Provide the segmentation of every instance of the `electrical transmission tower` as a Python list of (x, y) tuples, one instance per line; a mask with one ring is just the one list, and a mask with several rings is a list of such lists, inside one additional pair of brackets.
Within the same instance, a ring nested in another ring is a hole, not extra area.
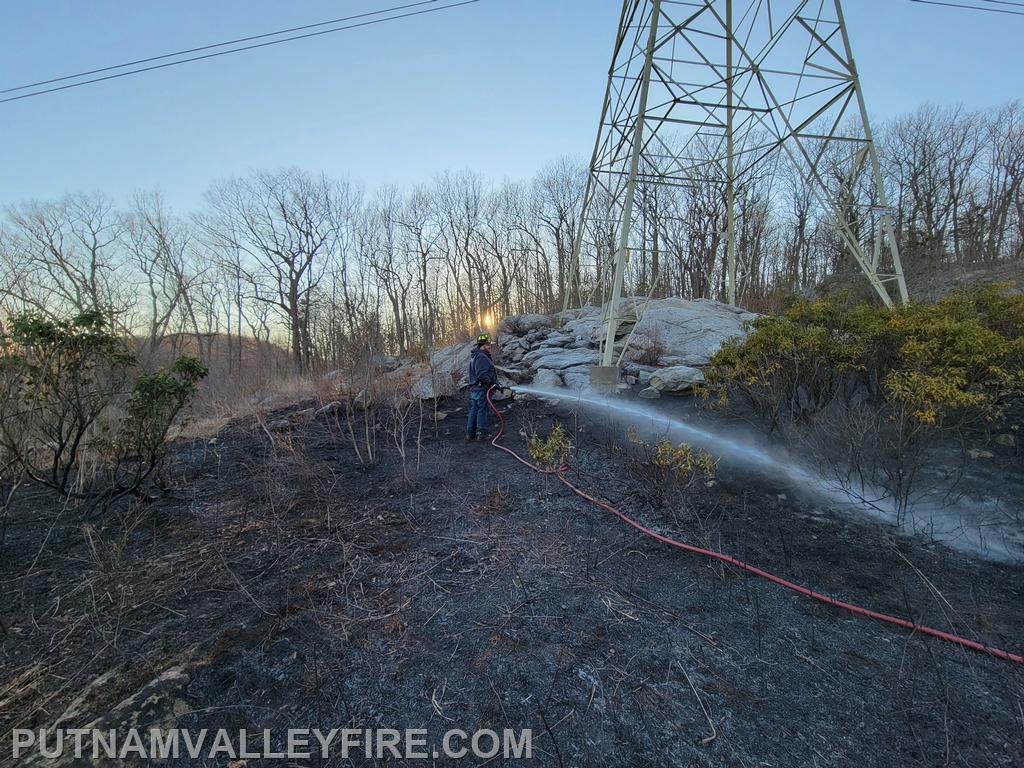
[(601, 366), (611, 366), (619, 303), (630, 249), (646, 236), (635, 227), (638, 192), (665, 186), (694, 189), (713, 184), (725, 197), (723, 278), (729, 303), (735, 305), (737, 293), (737, 190), (785, 162), (795, 169), (819, 210), (834, 227), (843, 249), (854, 259), (886, 306), (908, 297), (865, 104), (839, 0), (624, 0), (584, 200), (584, 211), (573, 253), (577, 270), (586, 233), (599, 230), (615, 234), (604, 249), (615, 268), (602, 271), (610, 277), (610, 299)]

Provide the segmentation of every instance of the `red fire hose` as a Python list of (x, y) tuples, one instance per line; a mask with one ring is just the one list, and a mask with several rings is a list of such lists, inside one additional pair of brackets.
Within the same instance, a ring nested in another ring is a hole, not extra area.
[(498, 419), (499, 427), (491, 442), (494, 447), (505, 452), (523, 464), (540, 473), (554, 475), (575, 494), (611, 513), (630, 526), (658, 541), (673, 547), (724, 562), (803, 595), (852, 613), (895, 625), (937, 638), (1014, 663), (1024, 664), (1024, 656), (1012, 653), (934, 628), (917, 624), (909, 620), (871, 610), (824, 595), (739, 560), (727, 554), (691, 545), (658, 533), (632, 519), (613, 506), (594, 497), (576, 486), (564, 477), (564, 472), (569, 466), (563, 466), (555, 470), (546, 470), (523, 458), (514, 451), (497, 443), (504, 433), (505, 418), (492, 401), (490, 388), (486, 395), (488, 404)]

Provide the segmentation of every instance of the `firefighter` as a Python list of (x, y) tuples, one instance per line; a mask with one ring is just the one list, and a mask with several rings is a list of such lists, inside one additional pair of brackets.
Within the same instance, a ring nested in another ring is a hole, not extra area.
[(470, 402), (466, 426), (466, 440), (483, 440), (488, 436), (487, 425), (487, 391), (497, 385), (497, 373), (491, 357), (491, 339), (489, 334), (483, 333), (477, 337), (475, 348), (471, 351), (469, 369)]

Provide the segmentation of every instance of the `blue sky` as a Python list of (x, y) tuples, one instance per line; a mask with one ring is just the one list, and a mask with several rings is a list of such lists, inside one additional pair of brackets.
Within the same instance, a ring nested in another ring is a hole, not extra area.
[[(483, 0), (462, 8), (185, 65), (0, 106), (0, 206), (27, 199), (51, 199), (72, 191), (102, 191), (122, 202), (140, 189), (160, 189), (178, 211), (198, 207), (210, 181), (251, 170), (295, 165), (363, 182), (370, 189), (387, 182), (409, 187), (447, 169), (473, 168), (492, 178), (525, 178), (561, 155), (588, 156), (593, 141), (620, 4), (619, 0)], [(156, 2), (142, 0), (3, 0), (0, 12), (0, 88), (157, 54), (400, 4), (400, 0), (183, 0)], [(846, 0), (844, 7), (871, 114), (877, 120), (905, 112), (926, 101), (987, 108), (1020, 97), (1022, 17), (938, 7), (901, 0)]]

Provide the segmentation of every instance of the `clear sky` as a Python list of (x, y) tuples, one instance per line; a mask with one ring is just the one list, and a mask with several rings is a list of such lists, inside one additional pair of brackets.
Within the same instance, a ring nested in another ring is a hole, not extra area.
[[(139, 189), (160, 189), (179, 212), (199, 206), (209, 182), (256, 168), (302, 167), (363, 182), (370, 188), (391, 182), (404, 187), (430, 180), (439, 170), (471, 168), (493, 178), (526, 178), (559, 155), (590, 156), (619, 10), (620, 0), (482, 0), (461, 8), (184, 65), (0, 106), (0, 206), (27, 199), (51, 199), (71, 191), (102, 191), (122, 202)], [(0, 88), (9, 87), (156, 54), (402, 4), (397, 0), (0, 0)], [(875, 120), (906, 112), (924, 101), (984, 108), (1021, 97), (1023, 17), (976, 12), (896, 0), (846, 0), (844, 8), (869, 107)]]

